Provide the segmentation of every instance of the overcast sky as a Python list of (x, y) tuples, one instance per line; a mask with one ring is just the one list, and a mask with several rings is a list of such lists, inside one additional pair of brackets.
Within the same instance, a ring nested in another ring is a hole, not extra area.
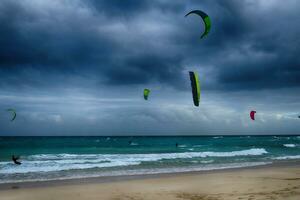
[[(0, 0), (0, 135), (178, 135), (243, 134), (300, 134), (300, 52), (300, 0), (205, 0), (72, 0)], [(202, 91), (200, 106), (196, 108), (193, 104), (188, 71), (198, 71)], [(186, 13), (196, 9), (202, 10), (210, 16), (212, 23), (211, 30), (207, 37), (200, 39), (204, 26), (200, 18), (195, 15), (184, 17)], [(15, 108), (17, 112), (17, 119), (11, 123), (7, 108)], [(143, 88), (150, 88), (151, 92), (148, 102), (143, 99)], [(250, 110), (257, 110), (256, 121), (252, 121), (249, 117)]]

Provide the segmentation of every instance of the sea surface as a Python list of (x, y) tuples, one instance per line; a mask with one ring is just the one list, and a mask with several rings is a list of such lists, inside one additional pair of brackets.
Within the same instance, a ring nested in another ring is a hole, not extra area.
[[(300, 136), (209, 136), (193, 137), (188, 137), (0, 137), (0, 183), (51, 180), (92, 177), (148, 174), (211, 170), (217, 169), (236, 168), (263, 165), (283, 160), (289, 160), (300, 159)], [(20, 155), (22, 164), (16, 166), (11, 160), (11, 155)]]

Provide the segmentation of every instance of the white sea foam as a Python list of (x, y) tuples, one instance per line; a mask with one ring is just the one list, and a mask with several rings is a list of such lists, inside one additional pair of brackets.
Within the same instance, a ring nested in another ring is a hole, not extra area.
[(214, 136), (216, 137), (212, 137), (215, 139), (223, 138), (223, 136)]
[(206, 171), (224, 169), (230, 169), (237, 168), (250, 167), (270, 164), (273, 162), (246, 162), (244, 163), (239, 163), (215, 164), (208, 164), (204, 166), (182, 167), (163, 168), (159, 169), (148, 169), (126, 170), (120, 170), (112, 172), (105, 172), (93, 174), (89, 174), (81, 175), (74, 174), (70, 176), (61, 177), (53, 178), (32, 178), (25, 180), (20, 179), (16, 180), (10, 180), (8, 179), (4, 180), (0, 180), (0, 183), (24, 182), (33, 182), (37, 181), (54, 180), (65, 180), (69, 179), (86, 178), (97, 177), (114, 176), (135, 175), (155, 174), (168, 173), (188, 172), (193, 171)]
[(68, 170), (82, 169), (103, 168), (130, 166), (139, 165), (143, 162), (152, 162), (165, 160), (178, 159), (190, 159), (194, 158), (217, 157), (224, 157), (247, 156), (257, 156), (262, 155), (268, 153), (265, 149), (261, 148), (252, 148), (252, 149), (228, 152), (194, 152), (172, 153), (150, 154), (83, 154), (79, 155), (75, 154), (44, 154), (34, 155), (26, 157), (22, 160), (22, 165), (18, 166), (14, 165), (9, 162), (0, 162), (0, 174), (26, 173), (33, 172), (46, 172)]
[(268, 153), (264, 148), (254, 148), (250, 149), (237, 151), (225, 152), (194, 152), (172, 153), (149, 154), (42, 154), (30, 156), (28, 158), (36, 160), (40, 160), (63, 159), (63, 160), (70, 159), (89, 159), (93, 160), (96, 159), (100, 159), (101, 161), (105, 161), (115, 159), (123, 159), (127, 160), (136, 159), (144, 161), (155, 161), (163, 159), (173, 159), (182, 158), (205, 157), (231, 157), (235, 156), (260, 155)]
[(212, 163), (215, 161), (213, 160), (208, 160), (206, 161), (200, 161), (200, 163), (205, 163), (203, 164)]
[(272, 158), (275, 160), (281, 160), (294, 159), (300, 159), (300, 155), (296, 155), (292, 156), (284, 156)]
[(283, 144), (283, 146), (292, 148), (297, 146), (294, 144)]

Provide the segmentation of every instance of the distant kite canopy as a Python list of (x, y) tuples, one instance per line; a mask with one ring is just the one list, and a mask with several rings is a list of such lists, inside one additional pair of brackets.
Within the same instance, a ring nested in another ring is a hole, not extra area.
[(148, 97), (150, 93), (150, 90), (148, 89), (144, 89), (144, 99), (147, 100), (148, 100)]
[(195, 106), (199, 106), (200, 98), (200, 86), (199, 81), (198, 74), (195, 72), (190, 71), (189, 74), (191, 82), (192, 91), (193, 97), (193, 101)]
[(255, 115), (256, 111), (251, 111), (250, 114), (250, 118), (253, 120), (255, 120)]
[(12, 113), (12, 116), (11, 121), (14, 121), (16, 117), (16, 113), (15, 109), (10, 108), (5, 111), (7, 111)]
[(211, 27), (211, 21), (209, 17), (205, 12), (198, 10), (194, 10), (185, 15), (185, 17), (186, 17), (191, 14), (195, 14), (200, 16), (204, 22), (205, 26), (205, 30), (203, 34), (201, 35), (201, 39), (206, 36), (209, 32)]

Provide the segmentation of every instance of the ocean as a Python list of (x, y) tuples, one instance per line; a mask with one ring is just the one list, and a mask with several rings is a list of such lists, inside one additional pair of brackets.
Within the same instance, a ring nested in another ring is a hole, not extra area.
[[(300, 159), (300, 136), (199, 136), (177, 137), (172, 137), (0, 137), (0, 183), (52, 180), (89, 177), (113, 176), (147, 174), (152, 174), (176, 172), (199, 171), (219, 169), (236, 168), (264, 165), (284, 160), (291, 160)], [(20, 155), (22, 164), (16, 166), (11, 160), (11, 155)]]

